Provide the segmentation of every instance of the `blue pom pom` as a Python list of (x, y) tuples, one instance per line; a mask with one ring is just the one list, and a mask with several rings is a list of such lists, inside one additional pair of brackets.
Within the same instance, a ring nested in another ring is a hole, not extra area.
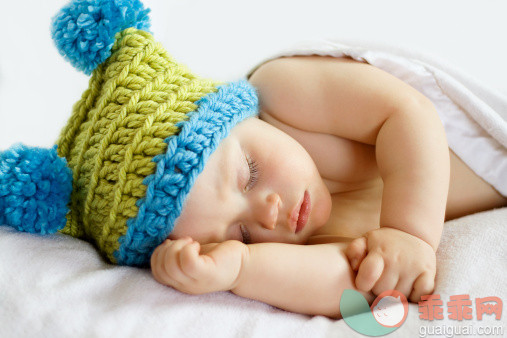
[(132, 27), (142, 30), (148, 31), (150, 24), (148, 14), (150, 10), (144, 8), (142, 3), (138, 0), (73, 0), (68, 5), (61, 9), (53, 19), (51, 33), (54, 41), (60, 53), (76, 68), (89, 75), (94, 69), (111, 55), (111, 49), (115, 41), (115, 34), (127, 28)]
[(0, 153), (0, 225), (8, 224), (20, 231), (45, 234), (55, 232), (65, 227), (72, 186), (72, 171), (67, 166), (66, 158), (58, 157), (55, 146), (51, 149), (34, 148), (19, 144), (13, 146), (4, 152)]

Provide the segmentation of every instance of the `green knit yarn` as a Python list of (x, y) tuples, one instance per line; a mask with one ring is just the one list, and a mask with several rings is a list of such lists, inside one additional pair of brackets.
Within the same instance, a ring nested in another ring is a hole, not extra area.
[(164, 153), (168, 145), (163, 140), (179, 131), (175, 124), (187, 118), (186, 114), (197, 109), (195, 102), (207, 94), (216, 91), (216, 83), (196, 77), (185, 67), (177, 63), (149, 33), (131, 27), (117, 34), (111, 57), (93, 72), (88, 88), (74, 107), (72, 115), (57, 141), (59, 156), (65, 156), (73, 173), (73, 192), (66, 226), (62, 232), (73, 236), (92, 240), (111, 262), (116, 263), (113, 253), (119, 248), (118, 238), (127, 232), (126, 220), (137, 215), (136, 201), (145, 195), (146, 187), (141, 183), (147, 176), (154, 173), (156, 165), (152, 160), (154, 156)]

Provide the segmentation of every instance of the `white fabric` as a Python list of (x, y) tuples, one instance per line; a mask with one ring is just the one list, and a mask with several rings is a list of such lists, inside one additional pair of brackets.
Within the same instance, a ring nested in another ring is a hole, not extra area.
[(507, 96), (479, 84), (451, 66), (421, 53), (390, 46), (364, 42), (360, 43), (348, 43), (323, 40), (305, 42), (270, 56), (248, 73), (250, 74), (265, 61), (283, 56), (304, 55), (318, 55), (339, 57), (348, 56), (359, 61), (364, 61), (397, 77), (421, 92), (432, 101), (444, 125), (449, 146), (470, 168), (503, 195), (507, 197)]
[[(184, 294), (156, 283), (148, 270), (108, 265), (99, 256), (90, 244), (61, 234), (46, 237), (17, 232), (9, 227), (0, 225), (0, 337), (125, 337), (157, 337), (161, 336), (190, 337), (364, 337), (349, 328), (343, 320), (333, 320), (320, 316), (312, 317), (286, 312), (256, 301), (242, 298), (226, 292), (195, 296)], [(451, 295), (469, 294), (470, 298), (495, 296), (507, 301), (507, 260), (507, 249), (507, 207), (469, 216), (446, 223), (441, 243), (437, 252), (438, 268), (435, 293), (440, 294), (444, 304), (444, 317), (448, 315), (445, 304)], [(505, 320), (497, 321), (487, 314), (482, 321), (477, 321), (474, 306), (473, 320), (460, 322), (447, 319), (425, 322), (419, 319), (418, 305), (410, 304), (407, 319), (403, 325), (388, 337), (416, 337), (424, 327), (460, 325), (490, 327), (505, 325)]]

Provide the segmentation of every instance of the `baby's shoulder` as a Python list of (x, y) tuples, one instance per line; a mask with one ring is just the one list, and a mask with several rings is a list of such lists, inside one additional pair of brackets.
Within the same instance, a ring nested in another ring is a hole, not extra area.
[(400, 114), (431, 105), (430, 101), (419, 92), (393, 75), (366, 63), (344, 58), (321, 56), (298, 56), (272, 60), (260, 66), (250, 77), (250, 81), (258, 90), (261, 114), (268, 114), (282, 123), (304, 131), (327, 134), (369, 145), (375, 145), (378, 134), (387, 119), (396, 114)]
[[(327, 57), (315, 56), (299, 56), (297, 57), (287, 57), (271, 60), (260, 66), (251, 76), (248, 80), (258, 89), (261, 114), (268, 114), (279, 121), (289, 126), (305, 131), (319, 133), (332, 133), (330, 126), (333, 122), (330, 113), (329, 101), (326, 96), (331, 92), (336, 93), (337, 88), (324, 90), (323, 85), (332, 74), (325, 70), (324, 64)], [(348, 62), (343, 59), (332, 58), (337, 62)]]

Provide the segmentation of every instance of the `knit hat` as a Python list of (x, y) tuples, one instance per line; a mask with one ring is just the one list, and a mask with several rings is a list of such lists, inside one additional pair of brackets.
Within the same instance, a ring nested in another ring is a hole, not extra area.
[(170, 234), (197, 177), (202, 171), (209, 157), (237, 123), (258, 113), (258, 101), (255, 89), (244, 80), (222, 85), (196, 76), (172, 58), (148, 31), (150, 25), (148, 11), (139, 0), (73, 0), (53, 18), (52, 36), (59, 51), (73, 66), (91, 76), (88, 88), (73, 108), (73, 112), (54, 147), (46, 149), (16, 145), (0, 153), (0, 224), (7, 224), (21, 231), (44, 234), (58, 232), (91, 241), (110, 262), (123, 265), (143, 266), (149, 264), (151, 253)]

